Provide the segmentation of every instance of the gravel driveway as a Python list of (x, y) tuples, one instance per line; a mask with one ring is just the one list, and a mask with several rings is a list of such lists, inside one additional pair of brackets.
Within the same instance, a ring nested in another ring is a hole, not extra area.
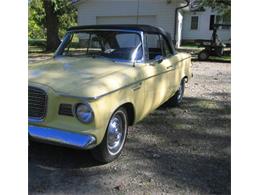
[(193, 62), (193, 68), (194, 78), (187, 84), (183, 104), (177, 108), (172, 108), (163, 106), (148, 116), (145, 120), (130, 128), (127, 142), (121, 156), (115, 161), (109, 164), (101, 165), (94, 161), (89, 152), (76, 150), (36, 143), (32, 143), (29, 148), (29, 194), (36, 194), (40, 193), (53, 194), (171, 194), (230, 194), (231, 176), (231, 156), (230, 101), (231, 63)]

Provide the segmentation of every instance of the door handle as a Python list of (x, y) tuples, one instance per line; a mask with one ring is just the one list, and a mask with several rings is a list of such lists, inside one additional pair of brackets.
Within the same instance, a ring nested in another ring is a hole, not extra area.
[(137, 84), (132, 87), (132, 90), (135, 91), (140, 89), (142, 84), (142, 82), (141, 82)]
[(175, 69), (177, 68), (173, 65), (169, 65), (171, 66), (166, 67), (167, 70), (173, 68), (171, 69)]

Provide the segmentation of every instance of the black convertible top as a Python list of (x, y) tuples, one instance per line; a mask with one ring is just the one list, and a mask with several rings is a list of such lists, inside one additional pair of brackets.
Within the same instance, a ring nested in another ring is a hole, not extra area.
[(130, 30), (141, 31), (149, 33), (161, 33), (165, 34), (166, 32), (161, 28), (149, 25), (145, 25), (131, 24), (113, 24), (109, 25), (93, 25), (75, 26), (68, 29), (69, 30), (76, 30), (93, 29), (115, 29)]
[(150, 25), (131, 24), (112, 24), (110, 25), (92, 25), (76, 26), (69, 28), (68, 31), (77, 30), (86, 30), (90, 29), (95, 30), (109, 29), (122, 30), (127, 30), (142, 31), (146, 33), (155, 33), (162, 34), (168, 41), (170, 47), (171, 47), (173, 53), (174, 51), (172, 41), (170, 33), (167, 32), (161, 28)]

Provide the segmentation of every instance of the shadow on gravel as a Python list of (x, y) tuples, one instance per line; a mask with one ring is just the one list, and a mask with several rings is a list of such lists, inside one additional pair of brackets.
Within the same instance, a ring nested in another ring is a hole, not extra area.
[[(85, 187), (89, 182), (94, 190), (95, 186), (101, 190), (108, 190), (98, 179), (98, 184), (92, 184), (88, 177), (97, 178), (102, 176), (106, 181), (110, 178), (115, 178), (121, 175), (141, 178), (140, 182), (146, 179), (145, 173), (150, 173), (152, 179), (161, 183), (167, 189), (169, 193), (181, 191), (193, 193), (196, 192), (210, 194), (230, 194), (231, 177), (230, 152), (231, 137), (230, 136), (230, 102), (196, 98), (190, 98), (183, 99), (183, 104), (177, 108), (173, 108), (162, 106), (134, 127), (130, 129), (128, 139), (123, 154), (118, 160), (107, 165), (101, 166), (93, 159), (89, 152), (53, 146), (45, 144), (36, 143), (32, 143), (29, 148), (29, 190), (31, 193), (38, 192), (52, 193), (59, 192), (72, 192), (71, 189), (80, 189)], [(129, 179), (128, 187), (133, 189), (137, 188), (139, 184), (135, 186)], [(117, 171), (109, 171), (113, 166), (118, 167)], [(220, 93), (214, 95), (223, 96), (231, 94)], [(52, 183), (50, 181), (56, 182), (55, 188), (51, 187)], [(39, 185), (42, 189), (39, 192)]]
[[(178, 108), (170, 108), (164, 105), (154, 112), (139, 125), (139, 129), (149, 129), (149, 134), (161, 140), (160, 143), (153, 143), (145, 142), (136, 136), (132, 141), (131, 148), (127, 148), (134, 153), (139, 151), (148, 158), (154, 161), (153, 167), (140, 167), (145, 171), (149, 169), (156, 171), (155, 175), (159, 175), (164, 179), (168, 186), (174, 184), (172, 188), (191, 189), (195, 189), (196, 192), (210, 194), (230, 194), (231, 184), (231, 150), (230, 124), (231, 126), (230, 115), (231, 111), (230, 102), (195, 98), (185, 98), (182, 105)], [(216, 93), (215, 96), (227, 96), (227, 93)], [(158, 154), (160, 158), (153, 160), (153, 154)], [(140, 146), (138, 149), (134, 146), (139, 144)]]
[(92, 156), (89, 151), (80, 150), (57, 146), (42, 143), (32, 142), (34, 141), (30, 142), (29, 153), (29, 161), (32, 163), (41, 165), (43, 167), (48, 167), (51, 169), (73, 169), (90, 167), (97, 166), (101, 165), (101, 164), (94, 160)]
[[(60, 194), (73, 194), (77, 193), (84, 194), (91, 191), (85, 187), (85, 183), (89, 183), (94, 188), (99, 189), (99, 192), (105, 191), (108, 189), (103, 188), (102, 184), (96, 186), (92, 181), (89, 181), (88, 177), (98, 177), (103, 174), (108, 174), (106, 170), (98, 169), (94, 169), (97, 167), (102, 165), (93, 159), (89, 151), (78, 150), (69, 148), (62, 147), (41, 143), (34, 142), (30, 142), (29, 151), (28, 181), (29, 185), (29, 194), (41, 193)], [(82, 171), (85, 167), (87, 171)], [(93, 168), (93, 171), (88, 169)]]

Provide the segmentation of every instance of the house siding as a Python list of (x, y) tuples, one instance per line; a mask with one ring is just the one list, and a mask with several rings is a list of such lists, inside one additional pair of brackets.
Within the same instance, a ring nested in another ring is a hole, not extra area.
[[(78, 25), (93, 25), (97, 24), (97, 20), (103, 17), (111, 17), (109, 18), (118, 17), (127, 17), (131, 18), (136, 17), (137, 13), (138, 0), (127, 0), (123, 1), (115, 0), (87, 0), (82, 2), (77, 5), (78, 9)], [(140, 0), (139, 7), (139, 12), (140, 20), (139, 24), (143, 24), (142, 18), (144, 22), (146, 17), (155, 18), (155, 22), (149, 22), (156, 26), (162, 27), (173, 36), (174, 32), (174, 22), (176, 2), (174, 1), (168, 4), (166, 0)]]
[[(212, 35), (212, 30), (209, 30), (210, 19), (210, 15), (214, 14), (215, 16), (217, 13), (210, 10), (212, 9), (207, 9), (203, 12), (191, 12), (185, 11), (184, 14), (183, 22), (182, 35), (182, 40), (187, 40), (206, 39), (211, 39)], [(230, 29), (219, 29), (218, 32), (219, 38), (225, 42), (229, 42), (231, 35)], [(191, 16), (198, 16), (199, 18), (198, 25), (198, 29), (196, 30), (191, 30)]]

